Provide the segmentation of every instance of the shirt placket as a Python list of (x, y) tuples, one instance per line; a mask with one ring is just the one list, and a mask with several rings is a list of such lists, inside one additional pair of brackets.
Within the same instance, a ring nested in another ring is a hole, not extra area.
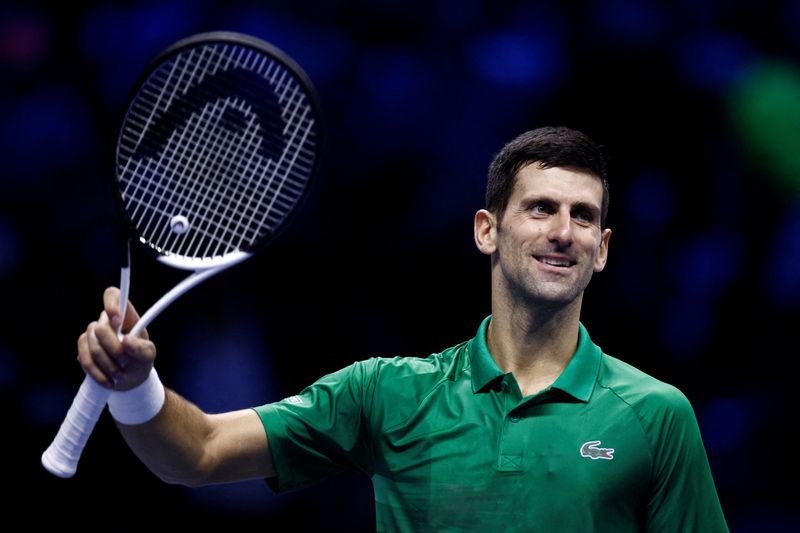
[(503, 418), (497, 466), (499, 472), (522, 472), (524, 459), (523, 446), (524, 439), (522, 433), (524, 424), (521, 423), (522, 419), (515, 411), (521, 400), (521, 394), (515, 380), (511, 374), (506, 374), (501, 383), (501, 393), (503, 400)]

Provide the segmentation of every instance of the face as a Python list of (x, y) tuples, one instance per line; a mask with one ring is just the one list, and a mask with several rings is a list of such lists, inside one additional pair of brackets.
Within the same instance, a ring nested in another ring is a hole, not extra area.
[(580, 303), (582, 295), (594, 272), (600, 272), (606, 264), (610, 229), (601, 230), (600, 222), (603, 188), (599, 178), (587, 173), (563, 168), (541, 168), (535, 163), (522, 168), (518, 173), (515, 187), (500, 221), (487, 210), (478, 211), (475, 221), (475, 236), (479, 249), (493, 257), (493, 291), (533, 304), (566, 305), (575, 302)]

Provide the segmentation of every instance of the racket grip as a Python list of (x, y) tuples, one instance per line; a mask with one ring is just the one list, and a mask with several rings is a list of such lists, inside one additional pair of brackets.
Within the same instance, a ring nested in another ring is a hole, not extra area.
[(66, 478), (72, 477), (76, 471), (78, 461), (87, 441), (111, 394), (111, 390), (102, 387), (93, 379), (87, 375), (74, 399), (57, 435), (42, 455), (41, 460), (42, 464), (46, 470), (59, 477)]

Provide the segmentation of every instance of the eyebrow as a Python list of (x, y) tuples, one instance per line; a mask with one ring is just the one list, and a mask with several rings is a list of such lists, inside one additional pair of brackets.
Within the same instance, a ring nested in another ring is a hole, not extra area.
[(599, 216), (601, 210), (600, 207), (590, 203), (584, 202), (577, 202), (571, 205), (571, 211), (578, 210), (584, 210), (589, 212), (595, 215)]
[[(550, 196), (542, 194), (543, 195), (538, 195), (522, 198), (521, 203), (524, 205), (528, 205), (539, 202), (542, 203), (546, 203), (556, 205), (561, 204), (562, 202)], [(585, 209), (591, 211), (600, 211), (600, 206), (590, 202), (580, 201), (575, 202), (570, 204), (571, 209)]]
[[(600, 206), (588, 202), (580, 201), (569, 204), (571, 214), (576, 211), (586, 211), (599, 220), (601, 211)], [(523, 198), (521, 204), (527, 208), (535, 203), (543, 203), (552, 206), (559, 205), (561, 202), (552, 197), (545, 195), (537, 195), (527, 198)]]

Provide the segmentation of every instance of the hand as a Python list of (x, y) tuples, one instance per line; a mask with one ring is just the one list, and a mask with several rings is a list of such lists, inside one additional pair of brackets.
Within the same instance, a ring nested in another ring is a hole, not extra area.
[[(84, 333), (78, 338), (78, 359), (84, 371), (102, 386), (119, 391), (129, 390), (140, 384), (148, 377), (156, 356), (156, 347), (149, 339), (145, 329), (135, 337), (125, 335), (121, 341), (117, 334), (121, 320), (119, 310), (119, 289), (111, 287), (104, 291), (104, 309), (97, 321), (90, 323)], [(128, 332), (140, 318), (130, 301), (128, 302), (122, 332)]]

